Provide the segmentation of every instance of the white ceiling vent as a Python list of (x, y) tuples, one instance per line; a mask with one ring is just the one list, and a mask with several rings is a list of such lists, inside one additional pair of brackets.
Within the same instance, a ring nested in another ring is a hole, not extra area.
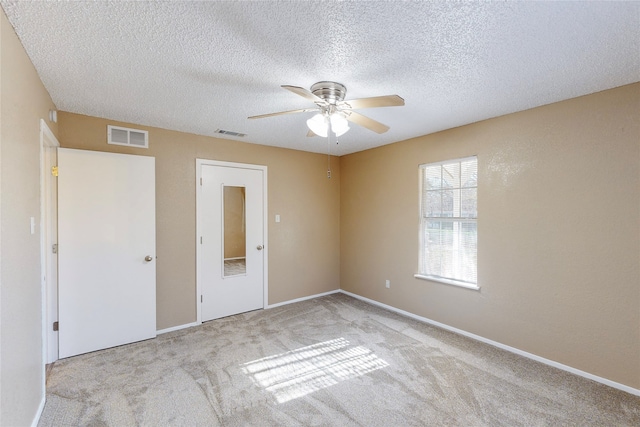
[(142, 148), (148, 148), (148, 132), (146, 131), (108, 125), (108, 144), (121, 145)]

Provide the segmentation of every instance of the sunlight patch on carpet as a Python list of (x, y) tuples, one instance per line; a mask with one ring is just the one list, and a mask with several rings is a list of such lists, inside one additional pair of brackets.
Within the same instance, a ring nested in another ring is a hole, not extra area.
[(338, 338), (276, 355), (270, 356), (243, 364), (242, 369), (245, 374), (251, 376), (254, 382), (263, 388), (273, 393), (278, 403), (283, 403), (306, 395), (316, 391), (388, 366), (390, 365), (367, 348), (362, 346), (350, 346), (350, 342), (343, 338)]

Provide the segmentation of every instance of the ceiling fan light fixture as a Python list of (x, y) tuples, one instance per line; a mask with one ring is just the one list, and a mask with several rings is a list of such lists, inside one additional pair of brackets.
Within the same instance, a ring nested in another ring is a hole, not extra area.
[(355, 99), (345, 101), (346, 87), (340, 83), (329, 81), (321, 81), (312, 85), (310, 90), (298, 86), (282, 85), (281, 87), (314, 103), (313, 108), (307, 108), (250, 116), (249, 119), (256, 119), (296, 113), (315, 111), (319, 113), (307, 120), (307, 125), (310, 130), (306, 136), (320, 136), (325, 138), (329, 136), (329, 129), (337, 136), (341, 136), (350, 129), (348, 121), (380, 134), (387, 132), (389, 127), (352, 110), (368, 108), (401, 106), (405, 105), (404, 99), (397, 95), (389, 95)]
[(334, 113), (329, 116), (325, 113), (319, 113), (307, 120), (307, 125), (313, 133), (321, 137), (328, 137), (328, 132), (329, 124), (331, 124), (331, 130), (336, 136), (340, 136), (347, 132), (350, 129), (346, 117), (341, 113)]
[(312, 132), (319, 136), (323, 137), (327, 137), (328, 133), (328, 120), (324, 114), (318, 113), (311, 118), (307, 120), (307, 125)]
[(345, 117), (342, 113), (335, 113), (330, 116), (331, 128), (335, 135), (339, 137), (345, 133), (350, 129), (348, 123), (347, 119)]

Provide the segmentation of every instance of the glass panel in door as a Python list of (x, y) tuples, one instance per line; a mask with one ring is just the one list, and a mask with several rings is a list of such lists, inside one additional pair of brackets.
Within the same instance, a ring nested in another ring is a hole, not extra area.
[(246, 274), (246, 218), (245, 187), (231, 186), (223, 186), (223, 201), (224, 251), (223, 255), (224, 277), (242, 275)]

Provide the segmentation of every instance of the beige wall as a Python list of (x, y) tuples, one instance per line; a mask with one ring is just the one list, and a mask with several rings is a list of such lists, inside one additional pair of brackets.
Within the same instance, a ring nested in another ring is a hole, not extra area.
[[(61, 112), (59, 116), (60, 142), (63, 147), (156, 156), (157, 280), (157, 329), (163, 329), (196, 321), (195, 175), (195, 163), (198, 158), (264, 165), (268, 167), (269, 304), (339, 289), (340, 235), (340, 160), (333, 159), (333, 179), (326, 178), (326, 156), (322, 155), (245, 143), (123, 123), (91, 117)], [(149, 150), (110, 145), (106, 143), (107, 124), (118, 125), (149, 130)], [(281, 223), (274, 222), (275, 214), (281, 215)]]
[[(34, 217), (39, 225), (40, 217), (40, 164), (39, 119), (48, 117), (48, 111), (55, 107), (6, 17), (4, 11), (0, 11), (0, 176), (0, 249), (2, 256), (0, 262), (0, 421), (1, 425), (31, 425), (44, 396), (43, 379), (44, 374), (42, 340), (42, 309), (40, 274), (40, 228), (38, 224), (35, 235), (30, 234), (29, 219)], [(48, 123), (53, 132), (57, 133), (56, 124)]]
[[(342, 157), (341, 162), (341, 285), (343, 289), (635, 388), (640, 388), (640, 87), (638, 83)], [(479, 163), (478, 273), (480, 292), (412, 278), (417, 269), (418, 233), (418, 164), (476, 155)], [(391, 279), (391, 289), (385, 289), (385, 279)]]
[[(145, 154), (156, 156), (157, 191), (158, 329), (195, 321), (195, 158), (202, 158), (268, 165), (269, 188), (269, 300), (270, 304), (341, 288), (638, 389), (640, 384), (640, 83), (334, 159), (333, 179), (326, 180), (325, 156), (149, 128), (151, 147)], [(39, 233), (29, 234), (29, 217), (40, 218), (39, 179), (39, 122), (54, 105), (2, 11), (0, 15), (0, 315), (0, 425), (30, 425), (43, 398), (42, 334)], [(479, 276), (480, 292), (414, 279), (417, 261), (418, 164), (476, 154), (479, 159)], [(139, 150), (106, 145), (106, 124), (137, 126), (61, 112), (60, 127), (48, 123), (65, 147), (139, 154)], [(384, 279), (391, 279), (391, 289), (384, 289)], [(274, 214), (282, 215), (282, 223), (274, 223)]]

